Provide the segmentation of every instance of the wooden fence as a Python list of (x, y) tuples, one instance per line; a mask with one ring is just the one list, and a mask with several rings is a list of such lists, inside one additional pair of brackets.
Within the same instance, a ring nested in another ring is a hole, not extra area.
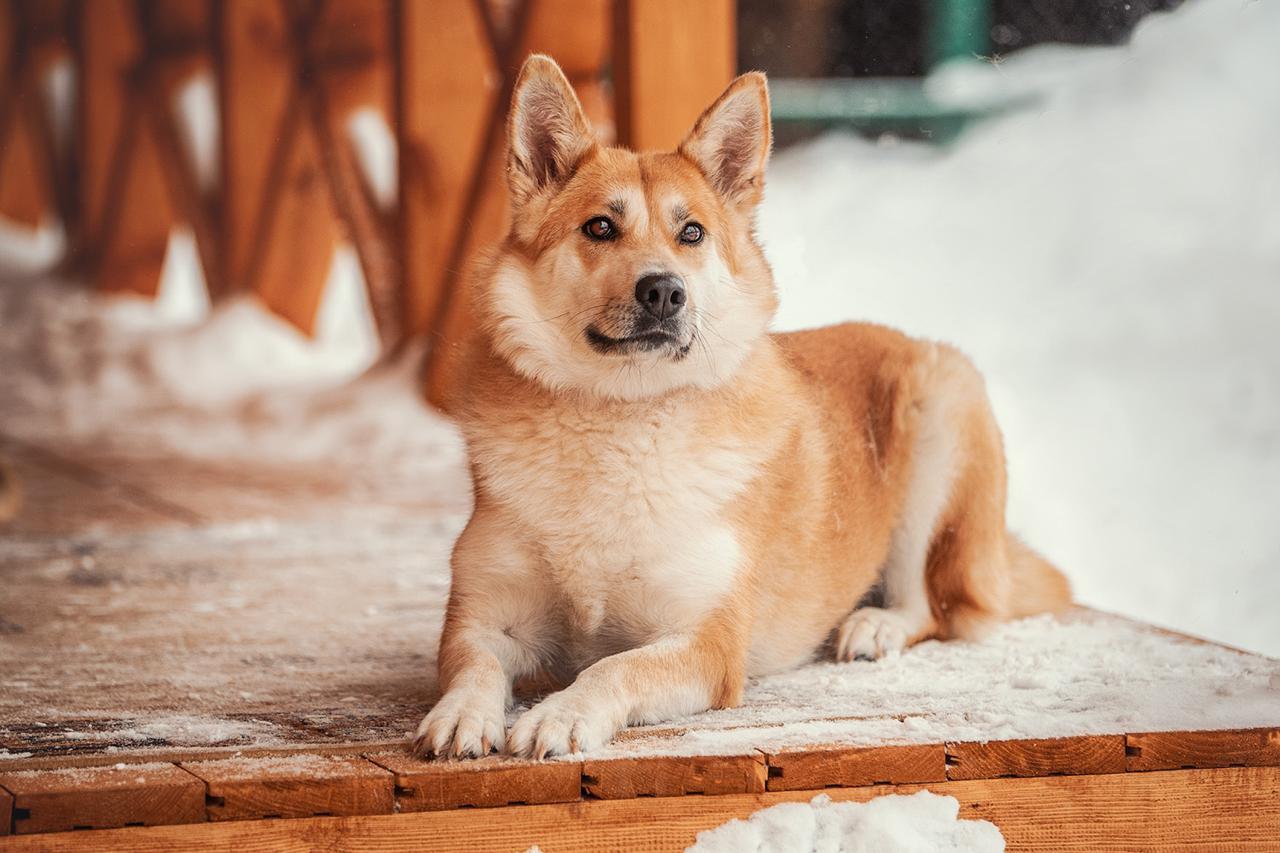
[[(388, 351), (414, 335), (452, 340), (468, 323), (467, 291), (461, 286), (469, 257), (506, 231), (503, 124), (515, 72), (529, 52), (548, 52), (563, 65), (603, 138), (639, 148), (670, 147), (734, 72), (734, 0), (179, 0), (0, 0), (0, 216), (32, 226), (50, 217), (62, 221), (68, 237), (65, 264), (101, 290), (155, 294), (173, 228), (190, 228), (212, 300), (248, 291), (305, 332), (311, 332), (336, 247), (347, 241), (358, 254), (381, 342)], [(354, 137), (382, 129), (395, 166), (389, 182), (367, 166)], [(216, 125), (194, 135), (178, 104), (202, 93), (214, 93)], [(51, 91), (70, 93), (71, 108), (57, 109)]]

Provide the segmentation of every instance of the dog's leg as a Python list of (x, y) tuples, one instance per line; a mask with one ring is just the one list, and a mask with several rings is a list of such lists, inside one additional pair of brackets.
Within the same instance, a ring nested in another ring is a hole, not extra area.
[(959, 440), (955, 414), (955, 391), (946, 384), (946, 373), (935, 371), (921, 401), (911, 459), (911, 472), (902, 513), (892, 534), (890, 551), (881, 576), (885, 607), (866, 607), (853, 610), (837, 631), (836, 652), (838, 660), (877, 659), (897, 652), (929, 635), (934, 628), (926, 574), (931, 545), (954, 488)]
[(505, 712), (511, 700), (512, 681), (537, 670), (547, 631), (545, 620), (551, 609), (540, 580), (536, 577), (530, 556), (511, 543), (510, 536), (479, 507), (455, 547), (453, 557), (453, 582), (440, 645), (439, 668), (442, 697), (418, 726), (412, 749), (418, 755), (477, 757), (504, 746)]
[(595, 749), (609, 741), (624, 725), (654, 722), (715, 707), (728, 707), (740, 702), (744, 676), (745, 632), (733, 614), (720, 612), (692, 634), (668, 636), (653, 643), (604, 658), (583, 671), (571, 686), (543, 700), (519, 718), (510, 731), (506, 749), (514, 755), (536, 758)]

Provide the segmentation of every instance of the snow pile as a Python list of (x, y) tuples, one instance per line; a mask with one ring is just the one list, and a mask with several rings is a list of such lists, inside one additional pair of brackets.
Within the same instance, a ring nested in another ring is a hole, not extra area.
[(312, 340), (264, 308), (253, 295), (236, 296), (209, 312), (188, 235), (176, 234), (171, 244), (158, 300), (100, 295), (76, 283), (49, 277), (0, 275), (0, 432), (37, 441), (56, 436), (106, 447), (160, 447), (198, 458), (321, 459), (333, 463), (394, 459), (404, 467), (462, 466), (461, 446), (453, 429), (427, 409), (416, 387), (422, 347), (409, 347), (399, 360), (368, 371), (376, 346), (356, 261), (349, 250), (338, 251)]
[(233, 298), (197, 323), (200, 307), (172, 299), (173, 289), (163, 289), (157, 302), (126, 296), (107, 297), (87, 290), (77, 283), (43, 279), (37, 281), (9, 280), (0, 285), (0, 358), (9, 368), (0, 375), (0, 397), (6, 400), (5, 425), (11, 429), (25, 421), (72, 434), (89, 433), (126, 417), (140, 419), (161, 410), (183, 408), (213, 412), (253, 396), (285, 387), (330, 385), (361, 370), (369, 361), (345, 341), (312, 341), (264, 308), (251, 295)]
[(922, 791), (909, 796), (896, 795), (882, 796), (865, 803), (833, 803), (828, 795), (819, 795), (808, 803), (785, 803), (758, 811), (745, 821), (735, 819), (719, 827), (699, 833), (688, 853), (741, 853), (748, 850), (763, 853), (928, 853), (945, 850), (972, 853), (1000, 853), (1006, 846), (998, 827), (985, 820), (958, 820), (959, 804), (955, 798)]
[(976, 128), (945, 152), (917, 144), (880, 145), (836, 134), (779, 154), (771, 170), (760, 230), (780, 286), (782, 328), (795, 328), (864, 318), (955, 343), (972, 355), (987, 377), (1010, 458), (1010, 523), (1069, 572), (1083, 601), (1280, 656), (1280, 623), (1272, 611), (1280, 593), (1280, 529), (1273, 520), (1280, 503), (1280, 336), (1280, 76), (1275, 69), (1275, 47), (1280, 41), (1280, 4), (1197, 0), (1168, 15), (1148, 16), (1127, 48), (1036, 47), (998, 64), (947, 68), (931, 82), (946, 97), (974, 100), (1022, 90), (1043, 93), (1037, 106)]

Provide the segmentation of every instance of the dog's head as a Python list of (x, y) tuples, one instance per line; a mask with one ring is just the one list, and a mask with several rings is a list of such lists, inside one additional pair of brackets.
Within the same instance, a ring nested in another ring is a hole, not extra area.
[(513, 226), (490, 280), (485, 306), (495, 350), (519, 372), (551, 388), (621, 399), (642, 399), (690, 386), (713, 388), (730, 377), (764, 334), (776, 306), (772, 275), (752, 232), (771, 142), (768, 96), (764, 75), (753, 73), (739, 77), (701, 117), (675, 152), (638, 153), (598, 145), (574, 92), (557, 65), (547, 57), (531, 56), (516, 82), (508, 125), (508, 170)]

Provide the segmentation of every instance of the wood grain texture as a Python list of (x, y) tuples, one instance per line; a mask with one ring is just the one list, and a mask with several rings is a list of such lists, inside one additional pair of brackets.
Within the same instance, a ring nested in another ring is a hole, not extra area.
[(1098, 735), (1062, 738), (953, 743), (946, 744), (947, 778), (952, 780), (985, 779), (1014, 776), (1018, 777), (1125, 773), (1125, 744), (1123, 735)]
[(81, 35), (77, 64), (79, 103), (76, 128), (80, 174), (78, 184), (83, 238), (92, 245), (99, 240), (108, 214), (110, 186), (122, 138), (126, 136), (126, 106), (128, 99), (123, 82), (130, 68), (140, 58), (141, 42), (131, 23), (134, 7), (128, 0), (101, 0), (81, 5)]
[(208, 796), (207, 811), (209, 820), (236, 820), (275, 817), (295, 817), (389, 814), (395, 811), (393, 775), (384, 768), (358, 757), (297, 756), (283, 759), (256, 758), (182, 763), (183, 768), (206, 783)]
[(1126, 735), (1126, 762), (1128, 770), (1135, 771), (1242, 766), (1280, 766), (1280, 727), (1226, 731), (1196, 731), (1139, 733)]
[(494, 110), (499, 78), (478, 5), (470, 0), (438, 0), (430, 3), (406, 3), (401, 5), (400, 34), (399, 139), (401, 172), (402, 236), (407, 326), (411, 331), (426, 333), (433, 329), (444, 303), (445, 290), (458, 274), (452, 267), (453, 246), (462, 238), (463, 218), (474, 171), (484, 162), (483, 143), (489, 117)]
[(284, 153), (277, 150), (285, 131), (284, 122), (292, 89), (289, 68), (287, 21), (282, 4), (269, 0), (262, 2), (222, 4), (220, 37), (222, 45), (219, 89), (223, 175), (223, 223), (228, 281), (233, 289), (249, 289), (250, 270), (263, 228), (264, 208), (273, 170), (282, 170)]
[[(164, 827), (29, 837), (9, 841), (12, 850), (109, 850), (164, 851), (195, 848), (233, 853), (326, 850), (504, 851), (525, 850), (536, 843), (545, 852), (618, 850), (675, 851), (684, 849), (700, 831), (781, 802), (807, 801), (815, 791), (652, 800), (648, 798), (375, 817), (315, 818), (290, 821), (213, 823), (181, 828)], [(1280, 832), (1280, 768), (1228, 768), (1224, 769), (1045, 778), (964, 781), (915, 786), (834, 789), (826, 792), (834, 801), (865, 801), (886, 793), (906, 793), (924, 788), (959, 799), (962, 819), (990, 819), (1002, 830), (1011, 851), (1056, 851), (1073, 852), (1203, 850), (1274, 851)]]
[(205, 785), (198, 779), (172, 764), (145, 764), (132, 766), (50, 771), (23, 771), (0, 773), (0, 786), (12, 794), (13, 826), (15, 834), (60, 832), (74, 829), (122, 827), (135, 824), (148, 826), (195, 823), (205, 821)]
[(397, 808), (402, 812), (436, 811), (470, 807), (491, 807), (521, 804), (565, 803), (579, 800), (581, 796), (581, 764), (576, 762), (530, 762), (496, 756), (470, 761), (422, 761), (402, 752), (371, 754), (369, 759), (395, 773)]
[(679, 0), (618, 0), (615, 28), (614, 80), (617, 97), (617, 119), (619, 142), (636, 150), (667, 149), (676, 147), (703, 110), (715, 100), (734, 76), (736, 65), (735, 0), (704, 0), (694, 4)]
[(128, 146), (119, 165), (120, 175), (113, 183), (112, 197), (108, 199), (110, 221), (104, 224), (94, 257), (94, 280), (99, 289), (112, 292), (126, 292), (154, 297), (158, 292), (171, 231), (178, 218), (166, 182), (160, 146), (149, 122), (144, 121), (140, 112), (134, 111), (129, 121), (136, 123), (129, 140), (120, 144)]
[(942, 744), (928, 745), (897, 745), (881, 747), (853, 748), (833, 746), (807, 750), (768, 754), (768, 791), (785, 791), (920, 782), (944, 781), (946, 777), (945, 751)]
[(143, 95), (138, 74), (155, 72), (146, 66), (146, 46), (139, 28), (138, 4), (124, 0), (104, 0), (82, 5), (80, 72), (81, 111), (77, 131), (79, 139), (83, 237), (90, 260), (91, 277), (98, 289), (153, 296), (157, 293), (171, 230), (177, 218), (161, 161), (163, 154), (150, 122), (145, 120)]
[(584, 761), (582, 769), (583, 787), (589, 795), (602, 799), (625, 799), (639, 797), (677, 797), (689, 794), (726, 794), (759, 793), (765, 791), (767, 771), (763, 755), (758, 754), (731, 756), (651, 757)]
[(328, 188), (315, 130), (300, 122), (291, 136), (279, 181), (268, 191), (276, 193), (269, 206), (272, 212), (263, 219), (264, 237), (258, 264), (251, 269), (249, 281), (251, 287), (269, 308), (308, 335), (313, 331), (334, 255), (342, 235)]
[(6, 836), (10, 834), (12, 822), (12, 816), (13, 796), (6, 790), (0, 787), (0, 836)]
[[(5, 98), (9, 102), (0, 107), (11, 111), (0, 131), (0, 217), (33, 229), (39, 226), (46, 216), (53, 212), (52, 198), (41, 178), (43, 172), (37, 134), (26, 114), (30, 111), (20, 101), (23, 95), (15, 94)], [(29, 91), (23, 94), (28, 98), (34, 96)]]

